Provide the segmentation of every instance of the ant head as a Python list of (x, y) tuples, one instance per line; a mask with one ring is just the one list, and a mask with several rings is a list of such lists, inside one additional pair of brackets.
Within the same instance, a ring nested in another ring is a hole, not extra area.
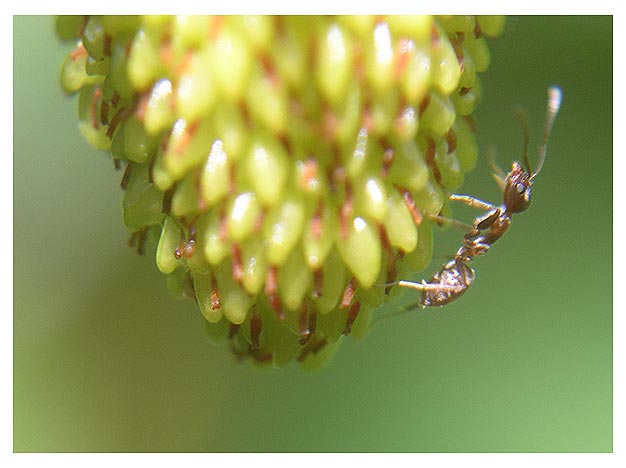
[(539, 148), (539, 159), (535, 170), (531, 169), (528, 157), (528, 150), (529, 134), (528, 125), (525, 113), (518, 111), (517, 115), (522, 126), (524, 136), (523, 155), (525, 167), (517, 161), (513, 162), (511, 171), (506, 177), (504, 181), (504, 191), (503, 198), (505, 209), (510, 213), (516, 213), (524, 211), (529, 207), (531, 199), (531, 190), (534, 179), (542, 169), (547, 150), (547, 142), (557, 113), (560, 107), (562, 94), (561, 89), (555, 86), (551, 86), (548, 91), (549, 96), (548, 101), (546, 120), (544, 127), (542, 142)]
[(523, 167), (518, 161), (513, 161), (511, 172), (506, 176), (503, 197), (503, 201), (507, 212), (512, 213), (517, 213), (525, 211), (529, 207), (531, 200), (532, 177)]

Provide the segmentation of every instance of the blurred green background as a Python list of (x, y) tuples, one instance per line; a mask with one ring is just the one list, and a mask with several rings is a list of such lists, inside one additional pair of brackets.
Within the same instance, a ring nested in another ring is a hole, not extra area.
[[(382, 322), (363, 340), (347, 339), (331, 364), (320, 373), (305, 373), (295, 363), (283, 370), (259, 371), (209, 341), (197, 305), (173, 300), (151, 256), (139, 257), (126, 245), (128, 236), (121, 219), (120, 173), (114, 172), (110, 157), (89, 147), (80, 137), (76, 119), (76, 100), (64, 97), (58, 83), (59, 68), (69, 47), (56, 42), (52, 17), (14, 17), (14, 451), (408, 451), (612, 451), (612, 17), (521, 17), (510, 19), (505, 35), (491, 42), (492, 65), (483, 78), (484, 96), (476, 115), (480, 148), (495, 144), (502, 167), (521, 154), (521, 132), (513, 114), (520, 102), (528, 109), (535, 148), (543, 125), (547, 85), (557, 82), (564, 91), (564, 104), (556, 123), (546, 164), (535, 185), (532, 209), (515, 217), (512, 229), (487, 256), (476, 260), (477, 282), (461, 300), (441, 310), (420, 311)], [(497, 203), (498, 191), (484, 158), (467, 178), (463, 191)], [(461, 234), (450, 230), (437, 237), (435, 251), (442, 256), (456, 250)], [(478, 213), (459, 209), (456, 217), (469, 221)]]

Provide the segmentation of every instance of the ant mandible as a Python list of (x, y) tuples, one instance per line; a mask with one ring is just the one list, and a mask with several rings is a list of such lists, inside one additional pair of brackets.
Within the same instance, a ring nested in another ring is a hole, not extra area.
[(532, 186), (535, 178), (541, 170), (546, 156), (548, 138), (561, 103), (562, 93), (559, 87), (551, 86), (548, 90), (548, 98), (547, 113), (537, 167), (532, 172), (528, 158), (528, 126), (526, 120), (522, 119), (524, 134), (524, 148), (523, 155), (525, 167), (517, 161), (513, 161), (511, 171), (505, 176), (497, 166), (492, 163), (495, 178), (503, 193), (503, 202), (501, 206), (496, 206), (468, 195), (450, 194), (448, 199), (462, 202), (469, 206), (487, 211), (485, 215), (476, 218), (464, 237), (463, 244), (456, 253), (453, 260), (444, 265), (429, 281), (415, 282), (401, 280), (390, 284), (421, 291), (421, 296), (416, 305), (422, 308), (439, 306), (443, 306), (457, 299), (474, 283), (475, 271), (466, 264), (478, 256), (484, 255), (495, 242), (506, 233), (510, 226), (513, 214), (525, 211), (530, 206)]

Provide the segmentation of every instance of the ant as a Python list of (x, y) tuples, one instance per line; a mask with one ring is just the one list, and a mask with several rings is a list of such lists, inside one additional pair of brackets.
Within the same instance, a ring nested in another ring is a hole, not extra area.
[(547, 112), (542, 141), (539, 151), (539, 159), (535, 170), (531, 171), (528, 156), (528, 125), (525, 118), (521, 116), (524, 134), (524, 146), (523, 155), (525, 167), (517, 161), (513, 161), (511, 170), (506, 176), (491, 160), (491, 165), (495, 172), (494, 176), (503, 193), (503, 202), (501, 206), (496, 206), (468, 195), (449, 194), (449, 200), (464, 202), (468, 206), (488, 211), (485, 215), (477, 217), (471, 227), (453, 220), (454, 224), (469, 228), (463, 239), (463, 244), (456, 253), (454, 259), (446, 264), (426, 283), (423, 279), (421, 283), (401, 280), (390, 284), (421, 291), (421, 296), (416, 305), (422, 308), (439, 306), (443, 306), (459, 298), (473, 283), (476, 272), (466, 264), (478, 256), (486, 254), (490, 247), (505, 234), (511, 224), (513, 214), (522, 212), (529, 208), (531, 197), (531, 191), (534, 180), (541, 170), (546, 156), (548, 138), (561, 103), (562, 93), (559, 87), (551, 86), (548, 90)]

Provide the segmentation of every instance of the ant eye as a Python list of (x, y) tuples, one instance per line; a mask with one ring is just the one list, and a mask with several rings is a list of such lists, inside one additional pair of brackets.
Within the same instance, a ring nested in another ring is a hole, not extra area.
[(522, 193), (525, 191), (525, 185), (522, 183), (517, 183), (516, 186), (517, 191), (521, 194)]

